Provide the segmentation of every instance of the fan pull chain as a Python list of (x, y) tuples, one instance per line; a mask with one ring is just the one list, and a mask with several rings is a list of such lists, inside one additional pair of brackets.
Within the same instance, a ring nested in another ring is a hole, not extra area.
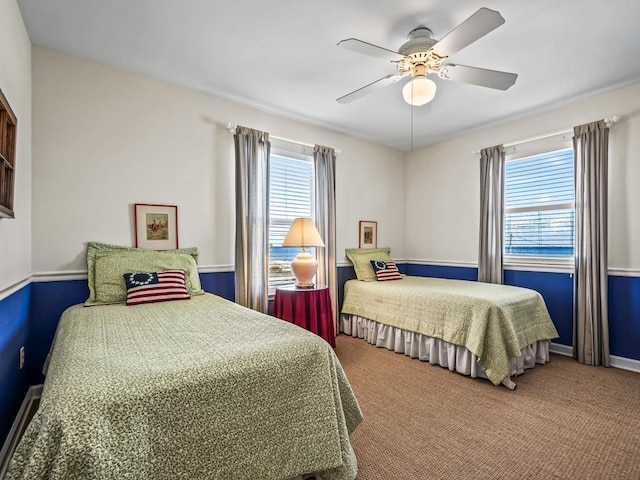
[[(411, 106), (410, 125), (411, 132), (410, 133), (410, 143), (411, 141), (410, 148), (410, 153), (413, 153), (414, 143), (414, 109), (415, 107), (412, 102)], [(413, 95), (413, 88), (412, 90), (412, 97)]]

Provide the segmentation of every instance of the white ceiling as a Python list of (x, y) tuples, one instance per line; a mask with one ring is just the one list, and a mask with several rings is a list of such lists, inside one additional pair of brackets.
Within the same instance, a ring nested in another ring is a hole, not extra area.
[(18, 0), (32, 43), (161, 80), (210, 93), (283, 116), (326, 127), (402, 150), (411, 150), (412, 108), (401, 99), (402, 83), (396, 83), (349, 104), (338, 104), (335, 99), (397, 70), (393, 64), (336, 47), (337, 41), (353, 37), (396, 51), (411, 30), (420, 25), (429, 27), (438, 40), (481, 7), (499, 10), (507, 23), (449, 58), (450, 62), (517, 73), (518, 81), (507, 92), (433, 78), (439, 87), (433, 103), (413, 109), (413, 149), (493, 123), (498, 123), (586, 95), (640, 81), (640, 0), (547, 0), (525, 1), (503, 0), (328, 0), (312, 1), (290, 0)]

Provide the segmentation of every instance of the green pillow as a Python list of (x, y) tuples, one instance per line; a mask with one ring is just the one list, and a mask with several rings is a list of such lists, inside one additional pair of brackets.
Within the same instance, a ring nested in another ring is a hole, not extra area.
[(354, 249), (345, 249), (346, 255), (349, 259), (353, 263), (357, 279), (363, 281), (376, 281), (376, 276), (371, 264), (371, 260), (384, 261), (393, 261), (390, 255), (390, 248), (366, 249)]
[(85, 305), (95, 305), (126, 302), (126, 289), (122, 275), (129, 272), (138, 272), (155, 271), (169, 269), (181, 269), (185, 271), (186, 283), (190, 295), (199, 295), (204, 293), (201, 287), (197, 266), (198, 251), (196, 247), (187, 248), (164, 251), (156, 251), (111, 245), (95, 242), (89, 242), (87, 252), (89, 297)]

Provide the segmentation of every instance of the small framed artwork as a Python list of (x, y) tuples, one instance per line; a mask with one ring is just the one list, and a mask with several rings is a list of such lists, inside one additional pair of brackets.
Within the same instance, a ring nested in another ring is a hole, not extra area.
[(141, 248), (155, 250), (163, 250), (178, 249), (178, 243), (177, 206), (173, 205), (165, 205), (135, 204), (136, 247)]
[(359, 221), (359, 248), (377, 248), (377, 221)]

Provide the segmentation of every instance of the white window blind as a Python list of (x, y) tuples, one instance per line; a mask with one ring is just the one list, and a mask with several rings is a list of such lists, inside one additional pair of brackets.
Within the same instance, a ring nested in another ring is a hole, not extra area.
[[(270, 158), (269, 231), (269, 292), (273, 293), (278, 286), (296, 283), (289, 264), (302, 249), (281, 246), (294, 219), (300, 217), (313, 218), (314, 211), (313, 204), (315, 196), (314, 187), (314, 166), (312, 157), (297, 154), (295, 158), (273, 153)], [(311, 253), (315, 253), (313, 248), (308, 249)]]
[(574, 169), (572, 148), (555, 151), (506, 161), (505, 169), (505, 221), (504, 250), (505, 256), (525, 256), (564, 257), (573, 256), (574, 250)]

